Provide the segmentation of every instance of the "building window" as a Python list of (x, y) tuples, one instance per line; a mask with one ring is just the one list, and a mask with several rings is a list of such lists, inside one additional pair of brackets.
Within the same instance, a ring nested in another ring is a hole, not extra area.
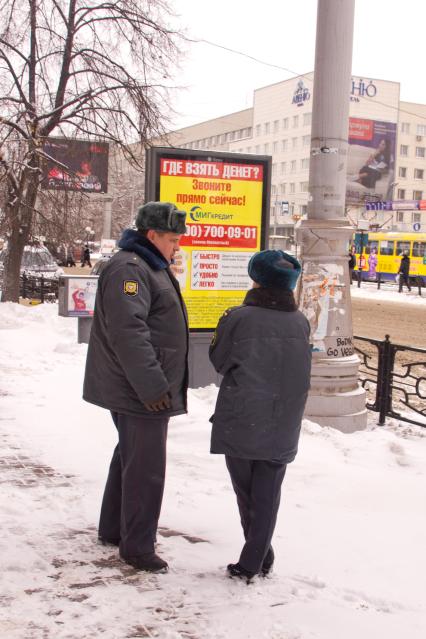
[(424, 170), (422, 169), (414, 169), (414, 179), (423, 180), (424, 178)]
[(401, 133), (409, 134), (410, 130), (410, 123), (404, 122), (402, 122), (401, 125)]
[(255, 153), (258, 154), (260, 153), (260, 145), (256, 145), (255, 148)]
[(257, 137), (261, 135), (261, 125), (259, 124), (257, 124), (255, 128), (255, 134)]
[(288, 141), (287, 139), (283, 139), (281, 142), (281, 151), (283, 152), (287, 151), (288, 145)]
[(311, 125), (312, 119), (312, 113), (310, 112), (303, 114), (303, 126), (307, 126)]
[(300, 183), (300, 190), (303, 192), (307, 192), (309, 187), (309, 183), (306, 181)]
[(422, 191), (418, 190), (413, 190), (413, 200), (422, 200)]
[(403, 156), (408, 156), (408, 145), (400, 145), (400, 155)]
[(307, 205), (301, 205), (300, 207), (300, 211), (302, 215), (302, 216), (306, 216), (307, 214)]
[(301, 170), (308, 170), (309, 168), (310, 159), (308, 158), (302, 158), (300, 162), (300, 166)]
[(296, 160), (292, 160), (290, 164), (290, 172), (292, 173), (296, 172)]
[(398, 172), (399, 177), (404, 178), (408, 177), (407, 176), (407, 168), (405, 167), (399, 167), (399, 174)]
[(272, 176), (276, 175), (276, 163), (273, 163), (272, 166)]
[(292, 137), (292, 149), (296, 149), (297, 148), (297, 144), (298, 140), (295, 136), (293, 139)]
[(264, 154), (268, 154), (269, 152), (269, 143), (265, 143), (264, 146)]
[(311, 141), (311, 137), (310, 135), (306, 135), (302, 137), (302, 142), (303, 146), (310, 146)]
[(399, 223), (403, 223), (404, 221), (404, 211), (397, 211), (396, 214), (396, 221)]
[(284, 118), (282, 121), (282, 128), (285, 129), (283, 130), (288, 129), (289, 122), (288, 118)]
[(249, 155), (252, 151), (252, 148), (253, 147), (249, 146), (247, 148), (247, 152)]
[(426, 125), (424, 125), (418, 124), (416, 128), (416, 134), (422, 136), (426, 136)]
[(271, 187), (271, 191), (272, 195), (276, 195), (277, 191), (276, 185), (274, 183)]
[(290, 193), (295, 193), (295, 183), (290, 183)]
[(281, 162), (280, 167), (280, 171), (281, 175), (285, 174), (286, 172), (286, 162)]
[(293, 128), (294, 128), (298, 127), (299, 123), (299, 117), (300, 116), (297, 115), (293, 116)]
[(281, 183), (280, 186), (280, 192), (283, 196), (286, 192), (286, 183)]
[(268, 135), (270, 132), (270, 124), (271, 123), (267, 122), (265, 123), (264, 124), (264, 135)]
[(419, 157), (424, 158), (425, 156), (425, 147), (416, 147), (416, 157)]
[(273, 124), (273, 131), (274, 133), (278, 133), (279, 131), (279, 120), (275, 120)]
[(405, 193), (406, 193), (405, 189), (398, 189), (397, 195), (398, 199), (404, 200), (405, 198)]
[(277, 153), (278, 151), (278, 146), (279, 146), (277, 141), (274, 141), (273, 144), (273, 153)]
[(412, 212), (412, 223), (420, 223), (421, 221), (421, 213), (417, 212)]

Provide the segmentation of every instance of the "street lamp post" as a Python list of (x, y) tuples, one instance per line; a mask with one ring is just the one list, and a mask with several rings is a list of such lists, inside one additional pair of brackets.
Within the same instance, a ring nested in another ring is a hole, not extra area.
[(296, 227), (303, 260), (303, 271), (300, 293), (300, 307), (310, 321), (313, 350), (313, 361), (310, 392), (305, 413), (306, 417), (320, 424), (335, 427), (346, 433), (365, 428), (367, 420), (366, 393), (358, 384), (359, 359), (354, 351), (349, 278), (348, 247), (353, 231), (345, 216), (345, 204), (348, 144), (349, 92), (351, 73), (354, 8), (354, 0), (318, 0), (316, 50), (313, 97), (309, 190), (311, 198), (308, 204), (307, 219), (302, 219)]
[(88, 244), (90, 240), (90, 238), (93, 238), (95, 231), (89, 226), (88, 226), (84, 228), (86, 235), (85, 243)]

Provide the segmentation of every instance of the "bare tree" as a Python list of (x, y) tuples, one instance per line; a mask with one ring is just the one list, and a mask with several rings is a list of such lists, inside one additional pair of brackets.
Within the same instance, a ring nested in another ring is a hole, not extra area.
[(45, 156), (42, 143), (52, 135), (108, 141), (121, 148), (129, 161), (138, 164), (130, 143), (148, 144), (150, 139), (164, 133), (169, 105), (167, 86), (177, 59), (177, 34), (167, 26), (166, 21), (171, 15), (167, 2), (159, 0), (0, 0), (0, 159), (0, 178), (5, 184), (5, 200), (2, 207), (9, 248), (6, 260), (2, 301), (19, 301), (19, 273), (23, 249), (31, 235)]

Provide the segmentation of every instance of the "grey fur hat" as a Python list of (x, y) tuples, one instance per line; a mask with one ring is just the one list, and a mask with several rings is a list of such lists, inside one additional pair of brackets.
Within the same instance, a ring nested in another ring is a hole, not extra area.
[(186, 212), (177, 209), (174, 204), (166, 202), (149, 202), (138, 208), (135, 223), (137, 230), (146, 230), (150, 229), (158, 231), (170, 232), (178, 234), (183, 234), (187, 231), (185, 224)]

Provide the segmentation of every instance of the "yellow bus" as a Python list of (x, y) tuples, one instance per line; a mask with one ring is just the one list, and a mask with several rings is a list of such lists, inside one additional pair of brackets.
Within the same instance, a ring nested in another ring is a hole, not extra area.
[[(362, 278), (376, 280), (379, 274), (382, 280), (396, 280), (403, 252), (408, 250), (410, 259), (410, 277), (421, 277), (426, 287), (426, 233), (380, 232), (364, 232), (364, 247), (359, 241), (361, 233), (357, 233), (353, 241), (353, 250), (356, 254), (356, 271), (362, 271)], [(369, 238), (365, 243), (367, 233)]]

